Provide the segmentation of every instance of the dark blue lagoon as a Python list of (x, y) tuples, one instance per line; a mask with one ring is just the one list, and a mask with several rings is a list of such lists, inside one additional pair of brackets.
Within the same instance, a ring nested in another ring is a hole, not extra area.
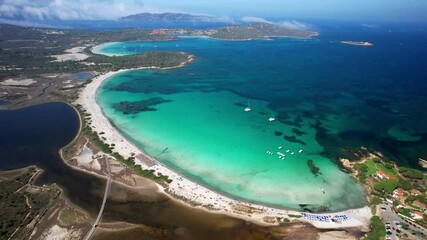
[(64, 163), (59, 154), (60, 149), (71, 142), (78, 133), (80, 123), (77, 113), (72, 107), (67, 104), (58, 102), (56, 103), (48, 103), (29, 107), (17, 110), (8, 110), (0, 111), (0, 153), (2, 157), (0, 159), (0, 170), (10, 170), (35, 165), (44, 170), (43, 174), (37, 179), (36, 184), (42, 185), (46, 183), (50, 184), (57, 183), (73, 203), (92, 213), (96, 212), (101, 201), (103, 188), (105, 181), (94, 176), (75, 170)]

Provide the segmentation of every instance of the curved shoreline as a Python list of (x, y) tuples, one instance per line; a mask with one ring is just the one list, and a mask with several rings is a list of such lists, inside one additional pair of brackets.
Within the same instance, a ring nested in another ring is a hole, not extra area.
[(108, 43), (104, 43), (97, 45), (96, 45), (90, 48), (90, 51), (95, 54), (109, 56), (118, 56), (120, 55), (111, 54), (111, 55), (101, 51), (99, 50), (105, 47), (119, 43), (120, 42), (106, 42)]
[[(135, 160), (135, 165), (139, 165), (144, 169), (154, 169), (156, 174), (160, 174), (168, 176), (173, 181), (166, 187), (158, 185), (159, 189), (164, 192), (172, 198), (187, 205), (203, 209), (211, 212), (224, 214), (260, 224), (265, 225), (278, 224), (264, 221), (267, 218), (293, 218), (288, 215), (301, 215), (299, 211), (280, 209), (240, 201), (224, 196), (213, 191), (192, 181), (170, 169), (137, 147), (127, 139), (115, 128), (104, 114), (103, 111), (96, 101), (96, 94), (103, 81), (119, 73), (132, 70), (149, 69), (154, 69), (157, 67), (147, 67), (149, 68), (129, 69), (116, 71), (97, 76), (82, 90), (76, 103), (80, 104), (91, 116), (92, 122), (91, 126), (94, 132), (104, 132), (105, 142), (108, 144), (115, 144), (114, 150), (124, 157), (138, 156)], [(324, 222), (309, 220), (301, 218), (300, 220), (308, 222), (318, 228), (334, 228), (357, 227), (364, 227), (368, 226), (371, 215), (370, 208), (366, 206), (361, 208), (334, 213), (314, 214), (318, 216), (325, 216), (346, 214), (350, 219), (339, 224), (331, 222)], [(193, 60), (193, 56), (189, 56), (189, 60), (175, 67), (181, 67)], [(247, 213), (237, 211), (238, 208), (244, 208), (249, 209)]]

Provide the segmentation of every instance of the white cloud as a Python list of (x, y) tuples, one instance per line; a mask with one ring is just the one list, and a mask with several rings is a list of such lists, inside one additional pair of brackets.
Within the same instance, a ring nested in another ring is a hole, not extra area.
[(278, 25), (286, 27), (292, 29), (306, 29), (310, 27), (306, 24), (293, 20), (291, 21), (285, 21), (278, 23)]
[(55, 24), (55, 25), (46, 24), (42, 24), (29, 20), (15, 20), (1, 19), (0, 17), (0, 23), (4, 24), (8, 24), (22, 26), (38, 27), (49, 28), (61, 28), (65, 29), (70, 27), (67, 26), (63, 26)]
[(87, 19), (116, 19), (127, 15), (145, 12), (157, 13), (162, 12), (179, 12), (173, 9), (160, 9), (145, 7), (140, 0), (129, 0), (125, 2), (116, 0), (94, 0), (90, 1), (86, 0), (36, 0), (32, 1), (24, 0), (0, 0), (0, 18), (28, 20), (31, 19), (45, 20), (54, 19), (66, 20)]
[(254, 23), (266, 23), (273, 24), (273, 22), (272, 22), (260, 17), (248, 16), (241, 18), (241, 21), (245, 22)]
[(2, 16), (6, 18), (11, 18), (15, 17), (15, 13), (18, 11), (15, 6), (7, 5), (0, 5), (0, 16)]

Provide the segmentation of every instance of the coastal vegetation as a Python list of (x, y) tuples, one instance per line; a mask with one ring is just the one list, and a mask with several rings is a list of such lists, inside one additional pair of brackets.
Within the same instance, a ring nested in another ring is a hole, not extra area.
[(269, 39), (269, 37), (294, 37), (307, 38), (318, 35), (316, 33), (307, 29), (297, 28), (290, 28), (282, 26), (269, 23), (252, 23), (254, 24), (240, 25), (234, 25), (217, 28), (210, 29), (206, 30), (195, 30), (188, 32), (192, 35), (197, 36), (205, 36), (217, 39), (226, 40), (240, 40), (263, 39)]
[(90, 63), (86, 70), (78, 70), (81, 71), (116, 71), (122, 69), (126, 69), (148, 67), (164, 68), (171, 67), (175, 67), (183, 63), (188, 59), (188, 55), (181, 52), (148, 52), (143, 54), (139, 54), (122, 56), (112, 56), (94, 55), (85, 60)]
[[(3, 24), (0, 24), (0, 79), (15, 77), (32, 77), (37, 74), (54, 73), (94, 71), (100, 72), (141, 67), (148, 67), (155, 66), (160, 68), (177, 66), (187, 59), (187, 55), (176, 52), (155, 52), (125, 56), (108, 57), (101, 55), (92, 54), (89, 49), (92, 45), (113, 41), (143, 41), (168, 40), (172, 37), (159, 34), (151, 35), (149, 30), (135, 29), (125, 29), (110, 31), (63, 30), (58, 30), (29, 27), (21, 27)], [(83, 52), (90, 57), (79, 61), (55, 61), (54, 55), (58, 55), (63, 54), (65, 50), (75, 47), (80, 47), (84, 45), (87, 49)]]
[(85, 214), (70, 207), (68, 207), (63, 209), (62, 209), (59, 215), (59, 221), (60, 221), (62, 225), (68, 226), (72, 226), (74, 224), (81, 224), (87, 222), (87, 218), (86, 218)]
[[(355, 173), (356, 178), (370, 191), (370, 201), (372, 205), (376, 205), (386, 202), (392, 203), (395, 212), (405, 216), (412, 221), (425, 227), (427, 226), (427, 214), (425, 214), (425, 207), (427, 204), (427, 197), (426, 193), (427, 187), (427, 177), (422, 171), (415, 169), (404, 167), (400, 167), (395, 164), (377, 156), (373, 157), (372, 156), (353, 164), (352, 169)], [(416, 213), (423, 215), (423, 217), (416, 217)]]
[[(109, 57), (90, 53), (90, 47), (98, 44), (110, 42), (145, 41), (161, 41), (177, 39), (176, 34), (181, 33), (198, 36), (206, 36), (214, 38), (234, 40), (243, 39), (263, 39), (269, 36), (311, 37), (316, 33), (303, 29), (293, 29), (265, 23), (258, 23), (246, 25), (235, 25), (204, 30), (170, 29), (149, 30), (136, 28), (122, 29), (110, 31), (64, 30), (29, 27), (21, 27), (4, 24), (0, 24), (0, 80), (9, 77), (29, 77), (37, 74), (92, 71), (97, 71), (101, 72), (114, 70), (155, 66), (160, 68), (176, 66), (185, 61), (187, 56), (176, 52), (157, 52), (124, 56)], [(90, 57), (79, 61), (55, 61), (54, 55), (63, 54), (65, 50), (83, 46), (87, 48), (82, 52)]]
[(393, 192), (399, 185), (397, 181), (392, 179), (388, 179), (381, 181), (374, 184), (374, 189), (378, 192), (385, 192), (389, 194), (393, 193)]
[(0, 182), (0, 207), (1, 211), (0, 226), (0, 239), (6, 239), (10, 238), (17, 239), (23, 239), (30, 229), (26, 227), (31, 222), (41, 218), (42, 215), (57, 197), (60, 191), (56, 188), (31, 186), (31, 182), (39, 171), (34, 167), (30, 167), (25, 169), (20, 169), (10, 172), (0, 172), (1, 179)]
[(399, 170), (401, 174), (405, 177), (409, 178), (410, 179), (417, 179), (419, 180), (424, 178), (425, 177), (423, 173), (420, 170), (408, 168), (400, 168)]
[(370, 224), (371, 230), (366, 236), (364, 239), (365, 240), (380, 240), (384, 238), (386, 234), (385, 224), (382, 222), (381, 218), (377, 216), (373, 216), (371, 219)]

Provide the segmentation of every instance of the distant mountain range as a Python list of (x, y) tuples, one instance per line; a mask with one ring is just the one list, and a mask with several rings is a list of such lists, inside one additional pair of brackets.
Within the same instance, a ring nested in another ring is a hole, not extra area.
[(226, 22), (227, 20), (226, 19), (217, 17), (201, 15), (196, 15), (180, 13), (138, 13), (140, 14), (136, 14), (123, 17), (119, 18), (118, 21), (139, 21), (160, 22)]

